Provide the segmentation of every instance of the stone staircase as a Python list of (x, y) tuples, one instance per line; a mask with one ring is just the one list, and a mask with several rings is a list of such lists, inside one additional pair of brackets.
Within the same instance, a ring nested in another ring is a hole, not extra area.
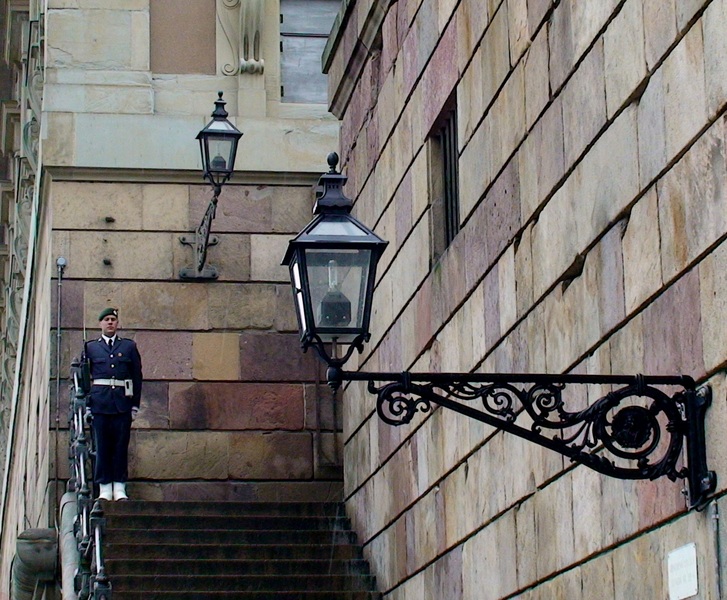
[(112, 585), (114, 599), (168, 599), (189, 600), (214, 599), (279, 600), (308, 599), (373, 600), (382, 597), (375, 591), (375, 582), (344, 512), (343, 504), (304, 502), (170, 502), (128, 501), (103, 504), (107, 520), (105, 543), (106, 570)]

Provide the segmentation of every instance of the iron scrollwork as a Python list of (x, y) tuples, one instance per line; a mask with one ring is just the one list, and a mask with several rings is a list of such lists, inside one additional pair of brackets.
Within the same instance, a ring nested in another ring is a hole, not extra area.
[[(436, 405), (452, 410), (555, 451), (602, 474), (621, 479), (655, 479), (665, 476), (671, 480), (687, 479), (691, 508), (703, 509), (716, 486), (715, 473), (707, 469), (704, 435), (704, 417), (711, 400), (711, 389), (707, 386), (697, 388), (690, 377), (505, 375), (402, 374), (353, 373), (331, 370), (328, 377), (340, 381), (368, 381), (368, 391), (377, 396), (376, 411), (382, 422), (395, 426), (410, 424), (417, 413), (431, 413)], [(585, 390), (580, 401), (584, 408), (569, 409), (566, 390), (588, 384), (609, 385), (612, 390), (588, 405)], [(681, 465), (681, 456), (686, 444), (687, 465)], [(669, 386), (678, 388), (671, 396), (664, 391)], [(376, 382), (388, 382), (377, 387)]]
[(200, 224), (196, 229), (194, 237), (190, 236), (180, 236), (180, 242), (185, 245), (193, 246), (195, 249), (195, 267), (191, 268), (187, 267), (180, 270), (180, 277), (184, 279), (199, 279), (203, 280), (214, 279), (218, 277), (217, 269), (213, 266), (206, 265), (207, 251), (209, 246), (216, 245), (219, 240), (217, 236), (210, 236), (212, 222), (215, 217), (219, 191), (217, 191), (210, 202), (203, 218)]

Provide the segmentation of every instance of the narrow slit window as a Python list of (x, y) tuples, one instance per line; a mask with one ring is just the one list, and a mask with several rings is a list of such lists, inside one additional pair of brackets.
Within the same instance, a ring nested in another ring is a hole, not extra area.
[(431, 209), (431, 229), (432, 233), (431, 246), (432, 263), (437, 260), (455, 238), (460, 228), (458, 158), (456, 101), (451, 100), (436, 123), (429, 137), (429, 183), (432, 202)]

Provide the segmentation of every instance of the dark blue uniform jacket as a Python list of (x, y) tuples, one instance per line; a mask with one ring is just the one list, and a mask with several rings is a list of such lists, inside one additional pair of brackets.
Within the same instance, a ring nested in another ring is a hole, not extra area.
[(131, 397), (126, 396), (123, 384), (115, 387), (104, 385), (92, 385), (90, 396), (90, 408), (92, 413), (105, 414), (115, 414), (129, 412), (132, 407), (139, 407), (143, 379), (141, 359), (136, 344), (133, 340), (117, 337), (114, 345), (110, 351), (103, 338), (86, 342), (85, 347), (86, 356), (90, 362), (91, 379), (110, 379), (123, 380), (130, 379), (133, 383), (133, 393)]

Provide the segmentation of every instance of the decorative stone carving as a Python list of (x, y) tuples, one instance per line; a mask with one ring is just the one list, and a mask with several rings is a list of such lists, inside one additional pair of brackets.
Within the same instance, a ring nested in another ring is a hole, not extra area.
[(222, 66), (221, 70), (224, 75), (233, 76), (241, 73), (262, 74), (264, 70), (264, 61), (262, 55), (263, 14), (264, 6), (263, 0), (218, 0), (218, 19), (229, 48), (230, 61)]

